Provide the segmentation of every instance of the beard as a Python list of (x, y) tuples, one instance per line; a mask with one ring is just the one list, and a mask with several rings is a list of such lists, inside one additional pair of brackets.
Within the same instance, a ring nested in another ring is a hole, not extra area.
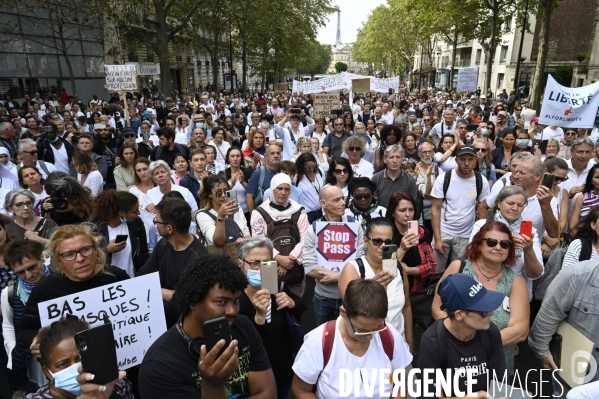
[(432, 158), (428, 159), (424, 158), (421, 158), (421, 161), (426, 164), (427, 164), (427, 165), (432, 163), (433, 159)]

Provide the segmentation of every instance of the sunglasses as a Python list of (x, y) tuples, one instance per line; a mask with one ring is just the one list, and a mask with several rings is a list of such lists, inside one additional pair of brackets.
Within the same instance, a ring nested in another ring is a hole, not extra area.
[(126, 138), (130, 138), (135, 137), (135, 134), (124, 134), (123, 137)]
[(334, 172), (335, 175), (348, 174), (348, 170), (346, 169), (335, 169)]
[(554, 179), (555, 182), (563, 182), (568, 180), (569, 178), (568, 176), (562, 177), (555, 176)]
[(469, 310), (465, 310), (468, 312), (474, 313), (478, 314), (484, 318), (493, 311), (481, 311)]
[(479, 152), (486, 153), (487, 151), (487, 149), (485, 148), (475, 148), (477, 152)]
[[(367, 200), (371, 200), (372, 196), (372, 194), (359, 194), (353, 196), (354, 200), (359, 201)], [(374, 240), (373, 241), (374, 243)]]
[(483, 238), (483, 242), (484, 240), (486, 242), (488, 247), (493, 248), (497, 246), (498, 243), (500, 245), (502, 249), (507, 249), (511, 247), (512, 243), (510, 240), (502, 240), (500, 241), (496, 239), (492, 238)]
[(348, 315), (348, 320), (351, 327), (355, 336), (364, 336), (373, 335), (381, 332), (387, 330), (387, 327), (385, 322), (383, 320), (383, 323), (378, 329), (374, 331), (364, 332), (358, 332), (351, 321), (351, 320)]
[(384, 240), (379, 238), (375, 238), (365, 237), (369, 240), (377, 247), (381, 246), (382, 244), (389, 245), (393, 244), (393, 240), (391, 239)]
[(32, 155), (37, 155), (38, 153), (38, 151), (23, 151), (23, 153), (26, 153)]
[(514, 109), (517, 111), (521, 111), (523, 109), (519, 108)]
[(576, 136), (576, 133), (574, 132), (566, 132), (565, 135), (568, 136)]
[(343, 126), (342, 122), (341, 124), (334, 124), (334, 126)]
[(360, 152), (362, 151), (361, 147), (348, 147), (348, 151), (351, 152), (356, 152), (354, 151)]

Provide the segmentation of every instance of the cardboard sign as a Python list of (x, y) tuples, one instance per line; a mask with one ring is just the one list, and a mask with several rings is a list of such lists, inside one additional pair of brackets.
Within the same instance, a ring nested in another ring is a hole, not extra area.
[(324, 119), (331, 116), (331, 110), (340, 108), (340, 102), (338, 94), (316, 94), (314, 100), (314, 118), (319, 118)]
[(370, 91), (370, 78), (367, 78), (363, 79), (353, 79), (352, 82), (352, 91), (355, 92), (366, 92)]
[(548, 77), (539, 118), (539, 124), (576, 128), (593, 128), (595, 119), (599, 105), (599, 82), (587, 86), (572, 88), (561, 86), (550, 74)]
[(109, 92), (136, 91), (138, 90), (137, 83), (137, 65), (105, 65), (106, 90)]
[(318, 221), (316, 224), (317, 248), (317, 265), (329, 270), (337, 272), (341, 272), (346, 263), (350, 262), (356, 258), (357, 246), (358, 229), (361, 228), (357, 222), (340, 223), (326, 222)]
[(275, 82), (274, 87), (275, 92), (281, 92), (283, 93), (288, 91), (289, 89), (289, 85), (286, 83), (276, 83)]
[(457, 87), (458, 92), (473, 92), (477, 90), (478, 71), (478, 67), (473, 67), (469, 68), (461, 68), (458, 70)]
[(146, 351), (154, 341), (166, 331), (166, 324), (158, 272), (80, 292), (40, 303), (38, 305), (42, 328), (69, 314), (74, 315), (94, 326), (103, 324), (104, 315), (108, 317), (113, 327), (119, 369), (123, 370), (141, 364)]

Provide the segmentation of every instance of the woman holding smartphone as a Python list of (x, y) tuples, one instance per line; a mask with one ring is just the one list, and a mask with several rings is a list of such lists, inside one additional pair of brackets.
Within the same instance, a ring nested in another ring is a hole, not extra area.
[(393, 231), (393, 243), (398, 245), (397, 259), (405, 270), (408, 277), (408, 285), (412, 294), (424, 288), (427, 285), (428, 279), (436, 272), (437, 262), (430, 244), (432, 238), (429, 232), (419, 225), (417, 220), (413, 220), (417, 204), (415, 200), (409, 193), (403, 192), (396, 192), (391, 197), (389, 201), (386, 217), (391, 224)]
[(199, 231), (204, 238), (206, 245), (224, 246), (225, 244), (234, 242), (238, 245), (247, 237), (251, 236), (243, 210), (239, 206), (236, 198), (230, 200), (226, 197), (226, 193), (231, 189), (225, 176), (221, 174), (207, 176), (203, 178), (199, 194), (201, 201), (201, 209), (196, 216), (196, 223)]
[(383, 268), (383, 245), (393, 245), (392, 224), (386, 218), (374, 218), (367, 224), (364, 240), (366, 255), (347, 264), (342, 269), (338, 282), (339, 291), (343, 300), (350, 281), (358, 279), (371, 279), (379, 283), (386, 288), (388, 303), (388, 310), (385, 322), (393, 326), (402, 335), (412, 351), (413, 345), (412, 313), (409, 298), (408, 276), (405, 269), (400, 272), (396, 267), (393, 271)]

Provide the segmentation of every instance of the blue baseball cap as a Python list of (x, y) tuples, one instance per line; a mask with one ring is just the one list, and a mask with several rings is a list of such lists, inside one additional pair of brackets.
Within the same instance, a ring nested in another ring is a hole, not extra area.
[(472, 277), (462, 273), (457, 273), (448, 276), (441, 282), (438, 288), (438, 292), (442, 303), (441, 310), (457, 311), (458, 310), (471, 310), (485, 312), (494, 311), (500, 306), (505, 297), (505, 294), (487, 289), (479, 282)]

